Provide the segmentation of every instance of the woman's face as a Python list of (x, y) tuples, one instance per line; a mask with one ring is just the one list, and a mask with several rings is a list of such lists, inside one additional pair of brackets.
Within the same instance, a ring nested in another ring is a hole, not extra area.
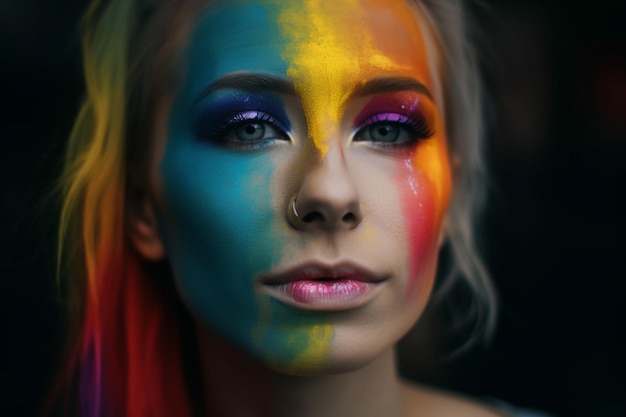
[(443, 116), (434, 98), (439, 89), (437, 75), (432, 73), (417, 9), (401, 1), (377, 0), (325, 1), (216, 1), (199, 19), (183, 58), (186, 71), (168, 121), (167, 138), (155, 178), (159, 224), (177, 288), (193, 316), (212, 333), (275, 369), (293, 373), (319, 373), (350, 369), (366, 363), (393, 345), (412, 325), (423, 310), (433, 285), (441, 223), (449, 198), (450, 180)]

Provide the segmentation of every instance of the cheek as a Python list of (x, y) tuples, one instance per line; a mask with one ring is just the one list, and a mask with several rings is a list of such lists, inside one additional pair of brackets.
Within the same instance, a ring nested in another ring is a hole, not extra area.
[(161, 166), (164, 202), (163, 229), (166, 233), (167, 250), (178, 290), (185, 304), (195, 318), (213, 332), (237, 346), (277, 368), (294, 372), (302, 372), (322, 365), (327, 355), (333, 333), (332, 326), (317, 314), (295, 315), (290, 309), (255, 292), (255, 276), (279, 264), (286, 250), (284, 208), (280, 203), (284, 198), (280, 190), (285, 189), (284, 164), (262, 155), (251, 157), (197, 147), (173, 146), (167, 151)]
[[(182, 247), (195, 253), (202, 253), (217, 268), (236, 265), (251, 274), (265, 270), (276, 260), (279, 250), (272, 250), (278, 242), (271, 245), (262, 245), (258, 242), (265, 238), (272, 238), (274, 211), (269, 190), (273, 174), (273, 164), (267, 159), (248, 161), (225, 153), (192, 150), (165, 157), (162, 170), (167, 232), (174, 259), (179, 257)], [(230, 259), (240, 259), (238, 263), (229, 263)]]
[(408, 270), (409, 274), (406, 291), (406, 297), (410, 297), (424, 285), (431, 285), (431, 280), (430, 276), (437, 258), (439, 237), (442, 213), (440, 213), (442, 207), (435, 183), (425, 171), (416, 167), (415, 158), (403, 160), (398, 180), (400, 197), (402, 206), (404, 222), (407, 237), (408, 261)]
[(228, 335), (236, 329), (238, 342), (248, 343), (242, 339), (254, 332), (259, 309), (253, 289), (253, 278), (257, 273), (267, 270), (279, 260), (283, 243), (276, 231), (274, 211), (269, 190), (273, 174), (273, 164), (268, 158), (246, 159), (210, 148), (189, 146), (177, 148), (172, 146), (166, 153), (161, 166), (164, 206), (162, 222), (172, 271), (181, 296), (194, 315), (221, 335)]

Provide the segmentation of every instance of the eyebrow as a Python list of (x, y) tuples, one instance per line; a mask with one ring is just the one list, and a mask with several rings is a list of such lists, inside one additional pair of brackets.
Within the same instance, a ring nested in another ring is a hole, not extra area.
[(219, 90), (226, 89), (234, 89), (254, 92), (273, 91), (286, 94), (295, 95), (296, 91), (293, 82), (285, 78), (268, 75), (245, 73), (234, 73), (219, 78), (204, 89), (200, 96), (203, 97)]
[(385, 77), (383, 78), (377, 78), (363, 82), (362, 84), (356, 87), (352, 95), (355, 96), (363, 96), (390, 92), (405, 91), (414, 91), (426, 95), (428, 98), (433, 99), (432, 95), (427, 87), (422, 83), (414, 78), (406, 77)]
[[(204, 97), (216, 91), (224, 89), (233, 89), (256, 92), (272, 91), (285, 94), (293, 95), (297, 94), (294, 82), (286, 78), (269, 75), (246, 73), (235, 73), (221, 77), (212, 83), (200, 94), (199, 98)], [(414, 78), (406, 77), (382, 77), (366, 81), (356, 86), (350, 96), (364, 96), (390, 92), (405, 91), (414, 91), (425, 95), (431, 99), (433, 98), (428, 88), (422, 83)]]

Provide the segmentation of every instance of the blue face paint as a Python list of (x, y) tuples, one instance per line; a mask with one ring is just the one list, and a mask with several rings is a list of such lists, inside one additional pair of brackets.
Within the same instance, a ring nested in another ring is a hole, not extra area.
[(227, 5), (204, 15), (193, 32), (184, 62), (186, 70), (183, 83), (171, 109), (166, 146), (160, 169), (163, 192), (163, 210), (159, 215), (174, 278), (180, 295), (194, 317), (216, 334), (254, 356), (282, 367), (289, 367), (309, 346), (308, 334), (321, 320), (318, 314), (304, 314), (269, 299), (254, 288), (254, 277), (275, 267), (283, 255), (285, 226), (285, 207), (272, 201), (272, 182), (275, 168), (270, 153), (259, 146), (258, 152), (239, 152), (231, 147), (236, 128), (251, 120), (268, 122), (264, 115), (272, 118), (270, 125), (282, 133), (288, 133), (291, 125), (278, 95), (229, 88), (207, 92), (207, 88), (226, 75), (243, 71), (286, 77), (287, 66), (280, 56), (282, 42), (275, 20), (260, 5)]

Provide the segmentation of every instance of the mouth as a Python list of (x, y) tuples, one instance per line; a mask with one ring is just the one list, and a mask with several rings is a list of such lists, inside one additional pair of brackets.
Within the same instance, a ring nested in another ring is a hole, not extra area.
[(372, 300), (386, 278), (378, 275), (358, 265), (347, 263), (328, 265), (316, 263), (308, 263), (283, 272), (264, 276), (262, 280), (262, 285), (265, 292), (279, 301), (290, 306), (305, 310), (320, 311), (339, 311), (348, 310), (360, 307)]

